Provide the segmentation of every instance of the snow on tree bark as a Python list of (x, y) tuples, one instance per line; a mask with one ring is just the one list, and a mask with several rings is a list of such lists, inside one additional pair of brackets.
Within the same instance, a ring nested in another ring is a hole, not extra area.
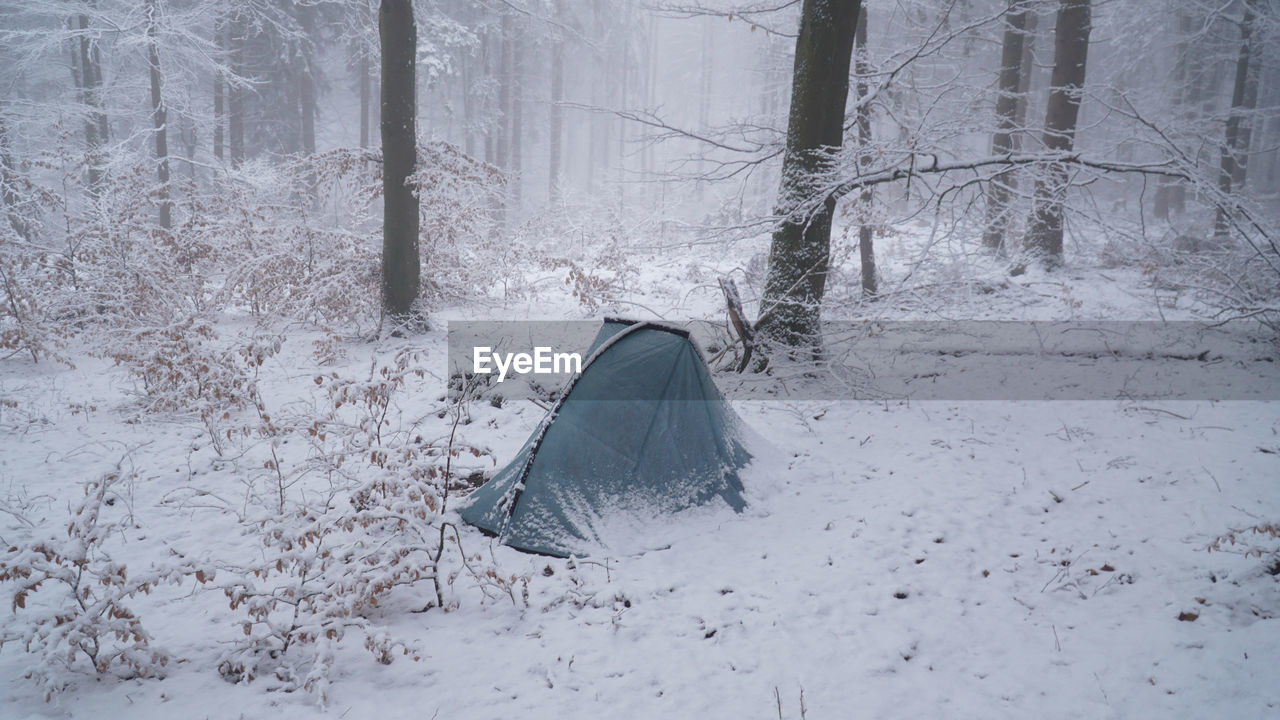
[[(1055, 30), (1055, 57), (1043, 136), (1043, 145), (1047, 151), (1064, 153), (1072, 151), (1085, 79), (1091, 20), (1090, 0), (1061, 0)], [(1029, 249), (1038, 254), (1047, 267), (1056, 267), (1062, 263), (1063, 243), (1064, 202), (1069, 182), (1067, 166), (1061, 163), (1050, 163), (1036, 180), (1027, 242)]]
[(820, 307), (825, 287), (835, 196), (823, 192), (835, 155), (842, 144), (850, 65), (860, 0), (804, 0), (794, 63), (792, 95), (777, 212), (780, 222), (772, 237), (764, 294), (757, 328), (764, 341), (816, 356), (820, 350)]
[[(1022, 83), (1024, 46), (1028, 13), (1024, 0), (1011, 0), (1009, 13), (1005, 19), (998, 95), (996, 107), (997, 129), (992, 138), (992, 155), (1009, 154), (1014, 150), (1014, 134), (1018, 125), (1016, 117)], [(987, 225), (983, 237), (984, 247), (1002, 252), (1008, 223), (1009, 197), (1016, 189), (1016, 177), (1011, 170), (997, 175), (987, 187), (986, 196)]]

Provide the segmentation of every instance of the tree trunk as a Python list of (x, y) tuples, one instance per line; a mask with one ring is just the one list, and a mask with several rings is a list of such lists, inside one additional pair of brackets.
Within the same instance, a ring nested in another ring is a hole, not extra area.
[[(215, 158), (220, 162), (224, 159), (226, 112), (225, 100), (226, 84), (225, 74), (219, 69), (214, 75), (213, 100), (214, 107), (213, 150)], [(220, 13), (215, 19), (214, 32), (219, 64), (226, 62), (227, 49), (226, 24), (224, 16)]]
[[(1074, 138), (1085, 79), (1090, 28), (1090, 0), (1060, 0), (1055, 37), (1055, 57), (1043, 136), (1044, 148), (1051, 152), (1070, 152), (1074, 146)], [(1064, 203), (1069, 180), (1066, 165), (1052, 162), (1036, 180), (1033, 196), (1033, 207), (1029, 224), (1028, 247), (1039, 255), (1046, 266), (1051, 268), (1062, 264)]]
[(315, 74), (316, 70), (314, 44), (315, 40), (314, 7), (306, 4), (298, 4), (297, 8), (299, 23), (306, 37), (302, 43), (302, 62), (299, 78), (299, 96), (301, 115), (301, 145), (304, 153), (311, 155), (316, 153), (315, 120), (317, 110)]
[(463, 118), (462, 127), (464, 152), (468, 157), (476, 158), (474, 133), (475, 125), (475, 105), (476, 101), (473, 90), (474, 80), (474, 60), (468, 52), (460, 61), (460, 83), (462, 95), (462, 112)]
[(777, 212), (781, 223), (773, 235), (758, 330), (766, 342), (817, 356), (821, 352), (820, 308), (825, 288), (834, 197), (820, 197), (823, 182), (832, 164), (831, 153), (841, 146), (851, 57), (860, 0), (804, 0), (793, 68), (793, 85)]
[[(875, 158), (865, 149), (869, 147), (872, 137), (871, 130), (870, 108), (863, 103), (868, 93), (867, 77), (870, 73), (867, 46), (868, 9), (863, 5), (859, 12), (855, 37), (855, 67), (858, 78), (856, 86), (858, 139), (864, 150), (859, 159), (860, 166), (868, 167)], [(870, 221), (873, 192), (868, 186), (861, 193), (858, 201), (862, 213), (859, 219), (859, 249), (861, 265), (861, 281), (863, 298), (873, 299), (879, 293), (873, 243), (874, 229)]]
[(360, 110), (360, 129), (359, 144), (361, 148), (367, 148), (369, 144), (371, 91), (370, 74), (370, 61), (366, 51), (361, 58), (359, 66)]
[(156, 0), (148, 0), (146, 9), (147, 15), (148, 60), (149, 64), (150, 84), (157, 167), (157, 179), (160, 185), (160, 197), (159, 220), (161, 227), (167, 230), (171, 228), (171, 217), (172, 205), (169, 195), (169, 184), (170, 178), (167, 139), (167, 112), (162, 93), (162, 78), (159, 53)]
[(1032, 81), (1035, 70), (1034, 63), (1035, 59), (1034, 48), (1037, 37), (1038, 14), (1030, 9), (1024, 16), (1022, 51), (1019, 72), (1019, 82), (1017, 90), (1017, 100), (1015, 104), (1014, 121), (1015, 131), (1012, 137), (1012, 147), (1016, 151), (1021, 149), (1023, 138), (1028, 130), (1027, 125), (1028, 107), (1030, 103)]
[(379, 26), (382, 62), (381, 73), (381, 122), (384, 206), (384, 235), (382, 265), (382, 296), (384, 311), (398, 322), (405, 322), (412, 316), (419, 291), (419, 205), (413, 189), (406, 184), (416, 168), (416, 31), (411, 0), (382, 0), (379, 15)]
[[(481, 114), (484, 119), (484, 158), (486, 163), (493, 165), (498, 165), (493, 113), (493, 103), (487, 86), (486, 91), (482, 97)], [(494, 49), (494, 43), (491, 33), (485, 32), (481, 39), (481, 47), (483, 75), (487, 80), (493, 77), (495, 63), (493, 59)]]
[[(1250, 115), (1256, 106), (1258, 62), (1253, 61), (1253, 28), (1256, 17), (1256, 0), (1246, 0), (1241, 29), (1241, 43), (1236, 65), (1232, 97), (1231, 112), (1226, 125), (1225, 142), (1221, 152), (1219, 188), (1224, 196), (1242, 188), (1246, 179), (1247, 162), (1251, 135)], [(1229, 233), (1229, 215), (1220, 203), (1217, 212), (1214, 234), (1215, 240), (1225, 240)]]
[[(68, 18), (68, 29), (73, 33), (69, 45), (69, 67), (76, 90), (76, 99), (81, 106), (88, 108), (88, 102), (84, 74), (81, 68), (81, 41), (74, 36), (78, 29), (78, 18)], [(88, 154), (92, 157), (97, 146), (96, 135), (96, 125), (86, 117), (84, 128)], [(89, 177), (89, 189), (91, 193), (96, 193), (96, 189), (99, 183), (96, 166), (90, 162), (88, 169)]]
[[(1191, 16), (1180, 10), (1177, 14), (1177, 25), (1178, 41), (1174, 48), (1176, 55), (1171, 81), (1171, 85), (1173, 89), (1172, 112), (1181, 115), (1191, 113), (1194, 93), (1190, 91), (1191, 75), (1189, 70), (1188, 43), (1186, 39), (1192, 31)], [(1157, 219), (1167, 220), (1180, 202), (1182, 182), (1179, 178), (1160, 177), (1157, 182), (1157, 186), (1154, 197), (1153, 212)]]
[[(715, 50), (712, 20), (708, 18), (703, 20), (703, 24), (700, 66), (700, 86), (698, 96), (698, 127), (700, 132), (707, 132), (711, 123), (711, 113), (712, 97), (714, 86), (714, 70)], [(707, 181), (700, 179), (695, 182), (696, 200), (701, 201), (706, 188)]]
[(245, 157), (244, 116), (245, 112), (245, 95), (247, 91), (243, 84), (245, 76), (245, 51), (247, 28), (246, 20), (238, 14), (231, 22), (228, 40), (232, 72), (235, 77), (228, 89), (227, 107), (228, 121), (228, 140), (230, 157), (232, 166), (238, 168), (243, 164)]
[(498, 123), (496, 147), (497, 163), (500, 168), (507, 171), (510, 167), (511, 107), (511, 86), (513, 43), (510, 13), (503, 10), (500, 27), (499, 49), (498, 78), (499, 83), (498, 104)]
[[(599, 142), (599, 121), (595, 112), (586, 114), (585, 118), (580, 117), (579, 121), (587, 124), (586, 162), (584, 180), (586, 193), (590, 196), (594, 195), (596, 190), (596, 172), (599, 162), (597, 150)], [(593, 73), (589, 81), (590, 87), (589, 93), (590, 103), (593, 107), (598, 107), (600, 94), (599, 88), (600, 80), (598, 73)]]
[[(619, 117), (616, 121), (617, 143), (616, 159), (619, 182), (616, 184), (618, 213), (622, 214), (627, 204), (628, 174), (628, 131), (631, 125), (628, 120)], [(631, 69), (637, 66), (636, 58), (633, 56), (630, 44), (625, 36), (619, 36), (617, 50), (615, 55), (621, 62), (621, 67), (616, 73), (621, 76), (617, 87), (617, 99), (616, 108), (623, 109), (631, 107), (630, 99), (635, 87), (631, 81)], [(637, 26), (632, 17), (632, 7), (626, 4), (622, 21), (624, 27), (632, 28)]]
[(699, 105), (698, 117), (699, 129), (704, 131), (710, 126), (710, 109), (714, 84), (713, 79), (715, 53), (713, 27), (709, 18), (703, 21), (702, 43), (701, 47)]
[[(1017, 128), (1015, 117), (1019, 98), (1018, 91), (1021, 84), (1027, 12), (1024, 0), (1010, 0), (1010, 10), (1005, 19), (998, 95), (996, 105), (997, 129), (992, 138), (992, 155), (1010, 154), (1014, 149), (1014, 133)], [(1003, 253), (1005, 235), (1009, 217), (1009, 197), (1016, 189), (1016, 177), (1012, 171), (1004, 171), (995, 176), (987, 187), (986, 196), (987, 221), (983, 241), (985, 247)]]
[(89, 37), (89, 17), (80, 13), (78, 20), (80, 35), (78, 43), (79, 55), (77, 59), (80, 72), (79, 83), (88, 112), (85, 128), (89, 155), (89, 189), (93, 196), (100, 194), (105, 177), (105, 165), (104, 148), (109, 139), (109, 126), (101, 95), (102, 79), (100, 64), (100, 52), (96, 42)]
[(522, 172), (523, 109), (522, 86), (523, 75), (521, 71), (523, 63), (524, 50), (522, 37), (519, 32), (512, 29), (517, 36), (511, 42), (512, 59), (510, 65), (511, 104), (510, 109), (511, 116), (510, 129), (511, 133), (510, 146), (510, 193), (510, 207), (518, 219), (521, 204)]
[(563, 110), (562, 106), (564, 90), (563, 54), (563, 38), (556, 37), (552, 40), (551, 55), (551, 73), (550, 84), (551, 100), (549, 110), (549, 171), (548, 182), (550, 203), (558, 203), (561, 197), (561, 169)]

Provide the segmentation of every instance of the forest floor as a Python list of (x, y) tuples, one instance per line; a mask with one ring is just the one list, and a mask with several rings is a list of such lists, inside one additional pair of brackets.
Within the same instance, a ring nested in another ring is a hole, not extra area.
[[(1280, 415), (1273, 345), (1245, 341), (1231, 362), (1155, 356), (1144, 361), (1149, 369), (1191, 363), (1211, 374), (1230, 373), (1235, 399), (1183, 399), (983, 400), (731, 395), (733, 407), (760, 437), (744, 477), (749, 508), (693, 513), (648, 551), (575, 561), (534, 556), (495, 545), (473, 528), (461, 528), (463, 546), (482, 552), (528, 594), (486, 599), (459, 574), (452, 611), (418, 611), (433, 593), (423, 584), (377, 610), (379, 626), (420, 655), (380, 665), (352, 632), (338, 647), (322, 704), (314, 692), (279, 692), (268, 678), (236, 684), (219, 677), (218, 656), (242, 636), (241, 619), (215, 583), (188, 581), (128, 600), (156, 644), (172, 655), (163, 679), (120, 679), (60, 668), (44, 688), (22, 677), (40, 660), (15, 639), (0, 648), (0, 716), (7, 718), (554, 718), (647, 717), (820, 718), (1256, 718), (1280, 716), (1280, 592), (1275, 537), (1244, 532), (1213, 553), (1207, 547), (1226, 533), (1280, 520)], [(69, 348), (74, 366), (9, 359), (0, 365), (0, 536), (4, 546), (62, 533), (83, 482), (119, 467), (124, 478), (108, 511), (126, 520), (105, 542), (113, 561), (139, 567), (195, 556), (230, 564), (261, 552), (246, 517), (278, 488), (262, 458), (293, 451), (259, 438), (216, 436), (190, 414), (143, 412), (138, 381), (126, 369)], [(856, 266), (832, 280), (832, 317), (856, 321), (871, 313), (894, 320), (1194, 320), (1204, 308), (1154, 279), (1149, 269), (1104, 264), (1097, 248), (1083, 248), (1065, 271), (1007, 276), (1004, 264), (922, 251), (927, 242), (910, 234), (883, 243), (882, 263), (892, 291), (871, 310), (854, 302)], [(272, 328), (283, 343), (255, 372), (264, 405), (282, 410), (323, 405), (318, 375), (364, 376), (408, 345), (426, 354), (425, 367), (444, 369), (447, 319), (581, 317), (615, 313), (722, 320), (717, 275), (736, 267), (750, 297), (764, 241), (726, 253), (714, 246), (638, 252), (629, 260), (637, 269), (599, 308), (587, 308), (560, 282), (533, 283), (539, 293), (439, 313), (432, 331), (400, 341), (326, 340), (320, 332), (295, 326)], [(485, 452), (471, 463), (486, 472), (510, 458), (543, 416), (533, 402), (475, 403), (459, 437)], [(438, 418), (445, 378), (430, 373), (395, 398), (398, 417), (435, 435), (449, 433), (449, 418)], [(30, 607), (0, 613), (0, 633), (21, 636)], [(305, 499), (320, 479), (299, 473), (282, 493)], [(980, 347), (965, 365), (935, 363), (939, 378), (983, 365)], [(223, 336), (254, 331), (248, 317), (219, 324)]]

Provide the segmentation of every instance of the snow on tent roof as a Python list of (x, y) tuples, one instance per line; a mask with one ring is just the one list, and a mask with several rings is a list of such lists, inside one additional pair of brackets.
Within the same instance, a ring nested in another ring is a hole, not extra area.
[(513, 460), (473, 493), (460, 513), (464, 520), (498, 537), (502, 543), (522, 550), (556, 556), (583, 555), (602, 548), (626, 552), (609, 541), (618, 537), (617, 526), (641, 526), (652, 532), (655, 521), (696, 506), (722, 504), (740, 512), (746, 505), (738, 472), (750, 459), (741, 422), (714, 385), (703, 359), (685, 331), (652, 323), (607, 319), (592, 344), (582, 370)]

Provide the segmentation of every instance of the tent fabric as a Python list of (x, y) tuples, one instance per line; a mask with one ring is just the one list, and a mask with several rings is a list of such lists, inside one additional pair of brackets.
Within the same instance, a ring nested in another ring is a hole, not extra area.
[(746, 504), (738, 471), (750, 461), (740, 420), (720, 395), (702, 358), (685, 331), (656, 324), (606, 320), (592, 344), (582, 370), (512, 461), (472, 494), (460, 513), (464, 520), (498, 537), (501, 542), (521, 550), (556, 556), (583, 555), (609, 545), (612, 524), (662, 518), (693, 507), (719, 503), (740, 512)]

